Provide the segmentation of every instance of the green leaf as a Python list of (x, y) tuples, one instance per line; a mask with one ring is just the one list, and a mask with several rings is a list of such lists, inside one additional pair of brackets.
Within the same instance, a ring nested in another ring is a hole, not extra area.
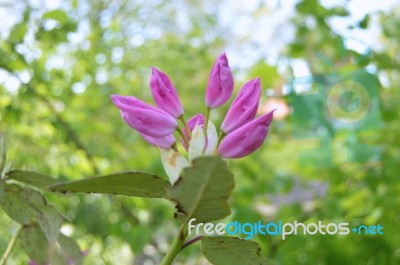
[(30, 224), (34, 216), (34, 213), (31, 208), (28, 202), (19, 196), (19, 191), (9, 190), (10, 185), (6, 185), (6, 190), (0, 198), (0, 204), (5, 213), (11, 218), (17, 222), (21, 224)]
[(50, 206), (43, 206), (41, 207), (35, 211), (35, 215), (38, 223), (40, 227), (43, 231), (49, 243), (52, 243), (56, 241), (59, 235), (61, 226), (64, 220), (62, 216), (54, 207)]
[(44, 188), (51, 185), (56, 183), (58, 181), (55, 178), (35, 172), (20, 170), (14, 170), (7, 173), (6, 174), (9, 179), (11, 179), (25, 183), (39, 188)]
[(53, 245), (51, 249), (48, 254), (48, 264), (55, 265), (67, 265), (72, 264), (77, 265), (81, 265), (83, 261), (83, 256), (76, 242), (72, 239), (62, 234), (61, 233), (58, 239), (57, 244)]
[(218, 157), (201, 157), (192, 161), (192, 166), (183, 170), (181, 177), (174, 186), (170, 187), (167, 191), (172, 200), (176, 202), (178, 211), (175, 215), (179, 218), (188, 220), (192, 218), (196, 218), (196, 223), (217, 220), (226, 217), (231, 213), (227, 201), (234, 186), (233, 175), (227, 168), (227, 163)]
[(6, 190), (4, 194), (0, 199), (1, 206), (6, 213), (14, 220), (24, 225), (30, 225), (35, 219), (44, 233), (48, 241), (51, 243), (56, 241), (58, 237), (60, 228), (64, 220), (63, 216), (52, 206), (47, 204), (46, 198), (39, 192), (35, 190), (26, 188), (22, 188), (17, 185), (6, 185)]
[(212, 264), (217, 265), (223, 265), (227, 264), (234, 265), (267, 265), (272, 264), (269, 260), (264, 257), (260, 256), (260, 249), (259, 245), (255, 242), (233, 237), (228, 237), (222, 236), (220, 237), (203, 237), (201, 241), (201, 247), (202, 251), (205, 256)]
[(136, 197), (161, 198), (167, 198), (165, 188), (170, 186), (168, 181), (156, 175), (139, 172), (127, 172), (123, 173), (119, 173), (98, 177), (89, 178), (81, 180), (62, 183), (54, 185), (49, 187), (50, 190), (66, 193), (68, 192), (81, 193), (96, 193), (131, 196)]
[(57, 240), (61, 226), (64, 220), (61, 214), (52, 206), (48, 204), (46, 198), (39, 192), (35, 190), (26, 188), (19, 191), (18, 195), (22, 200), (28, 202), (30, 208), (36, 218), (36, 220), (43, 232), (44, 232), (45, 236), (49, 243), (53, 243)]
[(68, 260), (72, 260), (74, 265), (78, 265), (82, 264), (83, 260), (83, 256), (80, 250), (78, 245), (73, 239), (66, 236), (62, 234), (61, 233), (58, 239), (58, 243), (60, 247), (60, 250), (63, 256)]
[(42, 18), (45, 19), (52, 19), (57, 21), (62, 25), (66, 24), (68, 21), (68, 16), (65, 11), (61, 10), (51, 10), (53, 11), (46, 12), (43, 16)]
[(47, 256), (49, 245), (43, 232), (38, 226), (27, 226), (22, 229), (19, 239), (21, 246), (29, 257), (38, 264), (41, 265), (45, 264), (47, 260)]
[(70, 264), (60, 252), (61, 252), (61, 249), (56, 247), (54, 247), (50, 249), (52, 250), (50, 252), (49, 250), (48, 259), (48, 263), (52, 265), (68, 265)]

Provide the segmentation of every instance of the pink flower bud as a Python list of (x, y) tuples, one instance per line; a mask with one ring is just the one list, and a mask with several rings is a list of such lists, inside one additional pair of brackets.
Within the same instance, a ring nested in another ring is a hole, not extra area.
[(111, 95), (112, 102), (120, 109), (122, 116), (128, 125), (139, 132), (149, 136), (158, 138), (168, 136), (172, 134), (175, 130), (177, 126), (177, 122), (174, 118), (164, 111), (156, 107), (150, 105), (132, 96)]
[(227, 134), (236, 129), (253, 120), (256, 115), (258, 107), (261, 90), (260, 79), (258, 78), (250, 81), (245, 84), (239, 92), (235, 99), (232, 103), (224, 120), (221, 126), (222, 131)]
[[(205, 126), (204, 125), (205, 118), (204, 118), (203, 114), (200, 113), (195, 115), (188, 120), (187, 125), (192, 132), (196, 125), (199, 125), (201, 127)], [(188, 138), (188, 133), (186, 129), (187, 128), (183, 128), (184, 135), (185, 134)]]
[(150, 81), (150, 85), (153, 97), (158, 107), (166, 112), (175, 118), (177, 118), (184, 113), (181, 103), (179, 99), (175, 88), (170, 80), (166, 74), (160, 71), (154, 67), (152, 67), (152, 75)]
[(175, 142), (175, 138), (172, 134), (167, 136), (158, 138), (149, 136), (141, 133), (140, 134), (143, 138), (146, 141), (152, 145), (159, 147), (163, 149), (169, 150)]
[[(192, 132), (196, 125), (200, 126), (202, 128), (204, 125), (205, 120), (204, 116), (200, 113), (195, 115), (188, 120), (187, 124), (191, 132)], [(183, 128), (183, 131), (186, 137), (190, 140), (189, 137), (188, 133), (186, 129), (187, 128)], [(181, 140), (182, 144), (186, 150), (188, 148), (182, 138)]]
[(212, 109), (222, 105), (231, 97), (233, 91), (234, 83), (233, 76), (230, 68), (228, 64), (228, 60), (225, 53), (222, 53), (217, 59), (214, 64), (209, 77), (208, 84), (205, 97), (205, 102), (208, 107)]
[(240, 158), (248, 155), (258, 149), (264, 141), (268, 133), (270, 125), (272, 121), (273, 115), (273, 110), (271, 112), (260, 117), (248, 123), (228, 134), (222, 141), (218, 149), (220, 155), (225, 158)]

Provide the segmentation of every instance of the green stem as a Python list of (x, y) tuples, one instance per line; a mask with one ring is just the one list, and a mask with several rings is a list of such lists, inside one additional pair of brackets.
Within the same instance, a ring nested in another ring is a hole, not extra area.
[(7, 248), (0, 261), (0, 265), (2, 265), (6, 264), (6, 262), (13, 249), (21, 231), (22, 231), (22, 226), (20, 226), (17, 231), (15, 235), (11, 240)]
[(180, 135), (188, 148), (189, 148), (189, 142), (186, 136), (180, 127), (177, 127), (176, 130)]
[(217, 143), (217, 147), (215, 148), (218, 148), (222, 140), (226, 135), (226, 133), (221, 130), (221, 132), (219, 134), (218, 142)]
[(210, 115), (211, 109), (212, 108), (207, 107), (207, 109), (206, 113), (204, 127), (203, 125), (205, 139), (205, 143), (202, 151), (202, 154), (203, 156), (206, 150), (206, 141), (207, 137), (208, 123)]
[(171, 265), (174, 259), (180, 251), (181, 250), (187, 236), (188, 231), (187, 230), (187, 224), (185, 223), (184, 222), (181, 226), (179, 231), (176, 237), (170, 247), (167, 253), (161, 262), (160, 265)]
[(188, 134), (189, 138), (190, 140), (192, 136), (191, 131), (186, 121), (187, 120), (185, 120), (183, 115), (182, 114), (179, 118), (184, 126)]

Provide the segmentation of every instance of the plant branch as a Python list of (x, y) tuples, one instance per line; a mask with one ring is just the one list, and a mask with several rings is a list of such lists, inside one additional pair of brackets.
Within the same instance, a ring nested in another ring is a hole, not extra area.
[(176, 129), (176, 130), (180, 135), (182, 138), (184, 142), (188, 149), (189, 147), (189, 142), (186, 136), (180, 127), (178, 126)]
[(48, 99), (40, 94), (28, 83), (26, 85), (30, 91), (34, 94), (45, 103), (53, 114), (56, 119), (58, 124), (65, 132), (70, 140), (74, 143), (76, 147), (84, 152), (96, 175), (100, 173), (100, 172), (94, 160), (93, 156), (86, 147), (85, 145), (73, 128), (70, 125), (61, 115), (54, 107)]
[(189, 240), (184, 243), (181, 250), (182, 250), (187, 247), (198, 241), (202, 239), (204, 237), (201, 235), (199, 236), (193, 237), (193, 238)]
[(12, 251), (19, 236), (21, 231), (22, 231), (22, 226), (20, 226), (17, 231), (13, 238), (11, 240), (6, 250), (0, 260), (0, 265), (5, 265), (8, 258)]
[(183, 115), (182, 114), (179, 118), (184, 126), (188, 134), (189, 138), (190, 140), (192, 136), (192, 135), (191, 131), (186, 121), (187, 120), (185, 120)]
[(188, 231), (187, 230), (187, 224), (186, 222), (181, 225), (181, 226), (177, 235), (170, 247), (165, 256), (161, 262), (160, 265), (171, 265), (174, 259), (181, 250), (182, 250), (184, 242), (187, 236)]

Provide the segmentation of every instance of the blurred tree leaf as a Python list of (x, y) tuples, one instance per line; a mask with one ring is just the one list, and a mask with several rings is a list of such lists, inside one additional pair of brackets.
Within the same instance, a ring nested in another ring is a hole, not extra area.
[(31, 10), (29, 6), (27, 6), (24, 12), (22, 21), (18, 23), (14, 24), (10, 31), (8, 38), (8, 42), (14, 45), (23, 42), (23, 40), (27, 31), (28, 27), (28, 22), (30, 15)]
[(223, 265), (227, 264), (234, 265), (265, 265), (272, 264), (270, 261), (260, 255), (261, 250), (258, 244), (255, 242), (233, 237), (203, 237), (201, 241), (201, 247), (202, 251), (205, 256), (212, 264), (217, 265)]
[(394, 62), (392, 58), (386, 53), (377, 53), (374, 55), (374, 59), (378, 67), (382, 70), (392, 69), (394, 66)]
[[(7, 48), (9, 49), (0, 49), (0, 67), (5, 69), (9, 71), (20, 71), (26, 68), (26, 62), (24, 58), (21, 54), (10, 51), (13, 49), (10, 47)], [(6, 110), (8, 114), (12, 113), (16, 115), (18, 115), (19, 110), (14, 107), (10, 105), (6, 108)], [(11, 46), (12, 45), (8, 45), (6, 46)]]
[(368, 26), (370, 20), (370, 16), (368, 13), (367, 16), (366, 14), (362, 20), (358, 22), (358, 26), (363, 29), (366, 29)]
[(12, 28), (9, 36), (8, 41), (14, 44), (20, 43), (22, 42), (27, 31), (27, 24), (24, 22), (20, 22), (22, 23), (15, 24)]
[(42, 18), (45, 19), (51, 19), (57, 21), (62, 25), (66, 24), (68, 21), (68, 16), (65, 11), (61, 10), (53, 10), (45, 13)]
[(277, 68), (276, 66), (272, 66), (268, 64), (263, 60), (260, 60), (255, 64), (249, 72), (249, 76), (253, 77), (253, 78), (258, 76), (261, 80), (262, 88), (271, 88), (279, 77), (278, 73)]
[(166, 187), (170, 186), (169, 182), (159, 176), (147, 173), (139, 172), (125, 172), (123, 173), (118, 173), (105, 176), (96, 177), (80, 180), (61, 183), (49, 187), (50, 190), (66, 193), (68, 192), (93, 193), (97, 193), (129, 196), (136, 197), (161, 198), (168, 198), (165, 191)]
[[(65, 11), (61, 10), (53, 10), (46, 13), (42, 16), (43, 22), (36, 33), (36, 38), (44, 43), (49, 43), (47, 44), (65, 42), (68, 40), (67, 36), (69, 32), (75, 32), (78, 26), (78, 22), (70, 18)], [(46, 25), (46, 20), (51, 20), (56, 22), (56, 26), (55, 24), (54, 27), (48, 28), (44, 25)], [(49, 48), (54, 48), (50, 46)]]
[(170, 187), (167, 191), (172, 200), (176, 201), (177, 205), (177, 210), (176, 217), (180, 219), (184, 219), (188, 220), (192, 218), (196, 218), (196, 223), (217, 220), (230, 215), (230, 209), (227, 203), (229, 197), (234, 186), (233, 175), (227, 168), (227, 163), (218, 157), (201, 157), (192, 161), (192, 166), (183, 170), (180, 177), (174, 186)]

